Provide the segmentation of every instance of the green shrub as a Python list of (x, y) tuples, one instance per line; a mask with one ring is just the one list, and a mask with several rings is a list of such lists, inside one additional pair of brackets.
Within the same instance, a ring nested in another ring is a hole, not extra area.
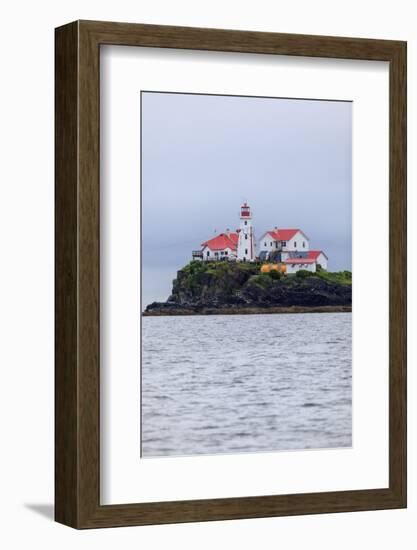
[(272, 270), (268, 272), (268, 276), (272, 279), (275, 280), (279, 280), (281, 277), (281, 272), (280, 272), (276, 270)]
[(268, 288), (271, 284), (271, 279), (268, 273), (260, 273), (256, 275), (253, 275), (249, 280), (250, 282), (255, 284), (259, 286), (264, 289)]
[(310, 271), (301, 269), (303, 270), (296, 271), (296, 276), (299, 278), (304, 278), (312, 276), (312, 273)]
[(200, 261), (194, 260), (180, 270), (193, 276), (196, 272), (197, 273), (205, 271), (206, 268), (204, 262)]

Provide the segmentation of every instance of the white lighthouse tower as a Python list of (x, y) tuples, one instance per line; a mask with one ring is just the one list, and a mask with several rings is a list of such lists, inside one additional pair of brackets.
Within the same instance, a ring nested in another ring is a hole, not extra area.
[(255, 259), (255, 241), (254, 232), (252, 224), (252, 216), (250, 208), (248, 204), (246, 202), (241, 206), (240, 219), (240, 226), (238, 239), (237, 254), (238, 261), (245, 261), (253, 262)]

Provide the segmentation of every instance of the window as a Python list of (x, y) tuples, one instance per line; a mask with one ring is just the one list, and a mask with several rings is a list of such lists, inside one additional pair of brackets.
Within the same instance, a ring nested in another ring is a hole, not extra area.
[(273, 244), (271, 240), (270, 245), (272, 248), (272, 244)]
[(294, 248), (298, 247), (297, 246), (297, 242), (295, 240), (294, 242)]
[(218, 252), (216, 252), (214, 253), (216, 257), (218, 256)]
[(282, 241), (281, 243), (282, 247), (286, 247), (287, 246), (287, 242), (286, 241)]
[(247, 220), (245, 220), (244, 223), (245, 227), (247, 224)]
[(264, 244), (265, 248), (267, 245), (267, 243), (265, 241)]
[(228, 251), (227, 250), (223, 252), (225, 253), (223, 254), (228, 255)]
[(247, 240), (248, 236), (249, 235), (245, 234), (245, 240)]
[(207, 258), (210, 254), (210, 251), (207, 251)]
[(303, 248), (305, 248), (305, 242), (304, 240), (302, 244)]
[(248, 253), (248, 249), (245, 249), (245, 255), (249, 254)]

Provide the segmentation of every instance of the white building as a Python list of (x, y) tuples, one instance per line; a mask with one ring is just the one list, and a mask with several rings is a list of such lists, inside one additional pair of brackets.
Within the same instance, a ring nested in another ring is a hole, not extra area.
[(259, 247), (259, 257), (262, 262), (267, 260), (280, 262), (286, 265), (287, 273), (295, 273), (301, 269), (316, 272), (318, 264), (327, 271), (328, 259), (324, 252), (319, 250), (310, 250), (310, 245), (308, 236), (301, 229), (280, 229), (275, 226), (274, 230), (268, 231), (261, 237)]
[(237, 257), (238, 261), (247, 261), (252, 262), (256, 260), (255, 251), (255, 240), (252, 222), (252, 214), (249, 206), (246, 202), (241, 206), (240, 217), (240, 228), (238, 234)]
[(240, 228), (233, 232), (227, 229), (226, 232), (217, 235), (201, 244), (202, 249), (191, 252), (193, 259), (203, 261), (221, 261), (219, 260), (250, 262), (255, 261), (281, 263), (285, 265), (287, 274), (293, 274), (300, 270), (307, 270), (315, 273), (319, 265), (327, 271), (328, 259), (325, 253), (320, 250), (310, 250), (310, 244), (308, 236), (301, 229), (280, 229), (276, 227), (272, 230), (264, 233), (259, 242), (259, 255), (256, 257), (256, 244), (250, 206), (245, 201), (240, 210)]
[(207, 261), (229, 260), (234, 261), (253, 262), (256, 258), (255, 248), (256, 244), (252, 222), (252, 214), (249, 206), (246, 202), (241, 206), (240, 215), (240, 228), (233, 232), (227, 230), (202, 243), (202, 249), (191, 252), (194, 260)]
[(313, 272), (317, 272), (317, 266), (320, 265), (323, 269), (327, 270), (328, 260), (327, 256), (321, 251), (309, 251), (304, 255), (296, 255), (298, 253), (292, 254), (284, 260), (288, 274), (295, 273), (300, 270), (305, 270)]
[(281, 260), (284, 261), (291, 251), (309, 251), (309, 239), (300, 229), (279, 229), (275, 226), (274, 230), (266, 232), (260, 239), (259, 250), (261, 254), (262, 251), (269, 253), (276, 250), (281, 252)]
[(201, 244), (202, 250), (192, 252), (193, 259), (207, 261), (230, 260), (237, 260), (238, 236), (238, 231), (233, 232), (227, 231), (218, 235)]

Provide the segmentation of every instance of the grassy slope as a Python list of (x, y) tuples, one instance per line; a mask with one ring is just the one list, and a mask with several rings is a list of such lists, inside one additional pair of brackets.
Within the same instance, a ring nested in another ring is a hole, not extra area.
[(312, 275), (316, 276), (329, 281), (347, 285), (352, 285), (352, 273), (349, 271), (329, 272), (325, 270), (321, 269)]

